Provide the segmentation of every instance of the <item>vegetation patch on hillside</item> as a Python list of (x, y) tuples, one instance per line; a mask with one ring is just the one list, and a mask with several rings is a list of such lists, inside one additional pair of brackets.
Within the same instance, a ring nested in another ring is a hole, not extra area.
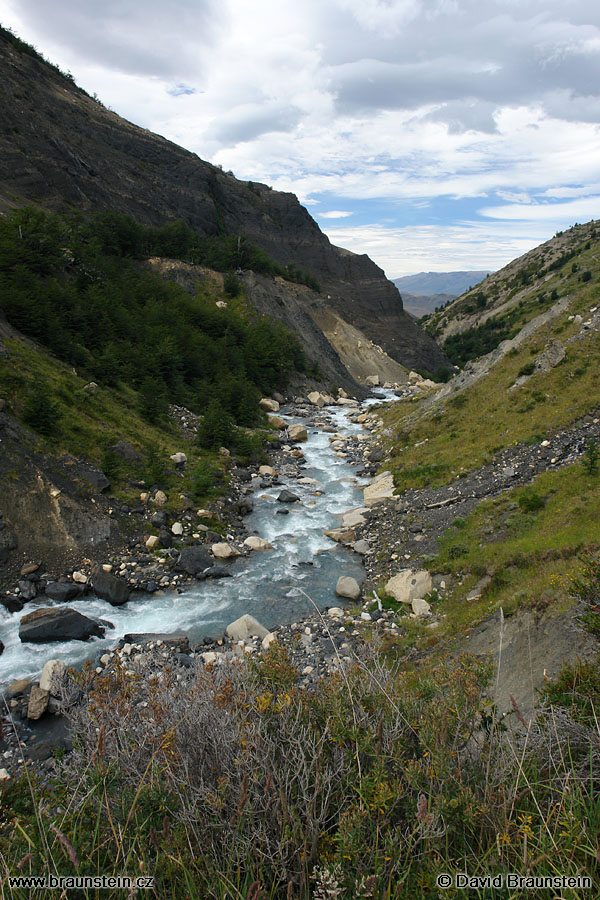
[[(195, 440), (184, 438), (169, 417), (154, 424), (140, 413), (140, 394), (129, 387), (88, 389), (86, 381), (42, 350), (15, 340), (6, 343), (7, 357), (0, 357), (0, 393), (6, 402), (6, 410), (40, 435), (33, 447), (34, 451), (44, 454), (68, 454), (85, 459), (101, 468), (111, 481), (113, 494), (125, 502), (139, 504), (139, 487), (132, 486), (132, 482), (142, 481), (149, 485), (158, 484), (169, 493), (171, 507), (176, 508), (181, 504), (180, 496), (187, 495), (199, 502), (223, 493), (227, 484), (226, 459), (217, 452), (218, 448), (202, 440), (202, 434)], [(233, 428), (229, 433), (230, 443), (238, 459), (255, 462), (264, 459), (263, 447), (268, 441), (268, 431)], [(125, 441), (139, 457), (138, 462), (129, 461), (111, 449), (120, 441)], [(188, 458), (187, 467), (178, 470), (169, 457), (183, 450)], [(18, 481), (22, 473), (13, 467), (7, 470), (2, 466), (1, 475)]]
[[(501, 606), (507, 615), (519, 608), (529, 607), (541, 610), (552, 605), (558, 610), (571, 602), (571, 578), (582, 571), (582, 555), (600, 549), (600, 525), (597, 514), (600, 497), (600, 477), (580, 462), (561, 470), (542, 473), (529, 485), (508, 491), (498, 497), (482, 502), (467, 519), (458, 518), (440, 541), (439, 553), (429, 566), (432, 571), (450, 575), (455, 584), (448, 598), (436, 607), (446, 615), (445, 632), (450, 633), (472, 625)], [(466, 599), (483, 577), (490, 580), (475, 600)]]
[[(143, 228), (127, 217), (103, 214), (88, 223), (78, 215), (65, 217), (25, 207), (0, 221), (0, 307), (12, 325), (49, 348), (51, 352), (89, 379), (108, 387), (131, 388), (138, 392), (140, 410), (147, 420), (156, 423), (165, 417), (167, 403), (177, 403), (199, 412), (213, 402), (238, 425), (251, 426), (262, 421), (257, 404), (261, 393), (283, 387), (291, 372), (306, 370), (306, 361), (298, 338), (279, 323), (265, 317), (255, 321), (244, 315), (240, 302), (218, 296), (213, 285), (201, 285), (195, 297), (135, 264), (142, 239), (149, 238), (144, 250), (159, 248), (174, 255), (185, 252), (185, 242), (193, 233), (179, 222), (161, 229)], [(215, 303), (224, 299), (221, 309)]]

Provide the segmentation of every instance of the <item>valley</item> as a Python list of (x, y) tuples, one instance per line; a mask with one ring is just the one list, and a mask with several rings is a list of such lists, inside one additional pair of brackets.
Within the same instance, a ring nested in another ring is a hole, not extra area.
[(333, 246), (295, 196), (239, 179), (162, 138), (119, 118), (19, 39), (0, 31), (0, 71), (8, 100), (0, 112), (7, 143), (0, 157), (0, 774), (0, 885), (16, 871), (132, 872), (134, 865), (155, 880), (153, 896), (224, 900), (439, 899), (438, 872), (488, 865), (495, 871), (598, 877), (598, 739), (600, 551), (600, 228), (597, 221), (575, 225), (485, 278), (480, 282), (416, 321), (405, 310), (396, 287), (370, 258)]

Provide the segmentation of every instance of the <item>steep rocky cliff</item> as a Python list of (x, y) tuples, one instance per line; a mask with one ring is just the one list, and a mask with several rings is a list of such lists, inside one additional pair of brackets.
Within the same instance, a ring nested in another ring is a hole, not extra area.
[(180, 217), (205, 235), (243, 233), (282, 265), (294, 264), (318, 280), (323, 290), (306, 298), (307, 307), (331, 307), (404, 366), (432, 370), (445, 363), (444, 354), (404, 311), (398, 290), (366, 255), (357, 255), (333, 246), (294, 195), (273, 190), (262, 184), (243, 182), (163, 138), (127, 122), (76, 87), (75, 83), (0, 29), (0, 74), (4, 97), (0, 115), (3, 149), (0, 155), (0, 211), (30, 201), (61, 211), (75, 208), (87, 211), (109, 208), (132, 215), (141, 223), (160, 224)]

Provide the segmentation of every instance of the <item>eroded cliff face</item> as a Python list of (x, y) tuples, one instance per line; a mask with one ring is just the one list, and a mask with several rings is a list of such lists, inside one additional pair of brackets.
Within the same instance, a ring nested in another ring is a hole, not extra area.
[(76, 208), (85, 211), (111, 209), (131, 215), (144, 224), (161, 224), (179, 217), (204, 234), (243, 233), (279, 263), (296, 265), (320, 281), (322, 291), (310, 298), (310, 305), (331, 307), (406, 367), (433, 370), (447, 361), (441, 351), (404, 311), (398, 290), (366, 255), (357, 255), (334, 247), (293, 194), (274, 191), (265, 185), (239, 181), (194, 154), (117, 116), (78, 89), (71, 81), (41, 59), (21, 51), (0, 30), (0, 74), (4, 96), (0, 116), (3, 149), (0, 158), (0, 211), (29, 201), (60, 211)]
[[(345, 365), (335, 347), (312, 317), (310, 308), (317, 294), (306, 286), (286, 281), (282, 278), (266, 276), (251, 272), (247, 272), (240, 277), (249, 311), (258, 316), (265, 315), (277, 319), (299, 336), (308, 358), (317, 362), (327, 383), (337, 385), (357, 396), (364, 396), (366, 392), (360, 385), (365, 381)], [(146, 264), (163, 278), (176, 283), (193, 296), (203, 283), (213, 282), (222, 290), (224, 277), (219, 273), (197, 265), (193, 265), (180, 261), (161, 258), (150, 258)]]

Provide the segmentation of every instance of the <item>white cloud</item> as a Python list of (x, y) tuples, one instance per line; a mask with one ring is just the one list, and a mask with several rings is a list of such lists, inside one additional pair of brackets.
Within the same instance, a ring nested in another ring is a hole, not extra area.
[(353, 215), (353, 213), (349, 211), (344, 211), (332, 210), (325, 212), (319, 212), (318, 215), (319, 218), (332, 219), (337, 219), (349, 217)]
[(600, 195), (591, 197), (580, 198), (564, 203), (542, 203), (510, 204), (501, 206), (487, 207), (480, 209), (480, 214), (489, 218), (509, 220), (557, 222), (578, 221), (583, 222), (600, 217)]
[[(458, 261), (471, 252), (467, 267), (486, 268), (506, 261), (546, 236), (555, 216), (583, 220), (594, 215), (600, 177), (600, 20), (595, 0), (409, 0), (254, 0), (174, 0), (168, 5), (162, 0), (53, 0), (51, 14), (43, 0), (0, 0), (0, 18), (64, 68), (70, 69), (80, 84), (126, 118), (161, 134), (240, 176), (296, 193), (303, 202), (320, 201), (320, 222), (350, 216), (339, 208), (350, 206), (357, 222), (359, 202), (368, 200), (372, 223), (367, 229), (336, 229), (359, 252), (369, 252), (387, 269), (397, 258), (393, 245), (400, 233), (419, 269), (435, 266), (423, 261), (424, 252), (449, 260), (454, 245)], [(433, 224), (412, 226), (414, 241), (403, 227), (407, 215), (418, 223), (417, 209)], [(470, 200), (472, 223), (464, 223), (464, 202)], [(489, 254), (478, 262), (473, 253)]]
[(538, 245), (551, 236), (539, 223), (519, 223), (516, 228), (512, 223), (494, 222), (479, 224), (464, 222), (451, 225), (396, 227), (372, 226), (327, 228), (326, 232), (332, 243), (359, 253), (366, 253), (377, 261), (390, 279), (422, 271), (449, 271), (475, 269), (495, 270)]

